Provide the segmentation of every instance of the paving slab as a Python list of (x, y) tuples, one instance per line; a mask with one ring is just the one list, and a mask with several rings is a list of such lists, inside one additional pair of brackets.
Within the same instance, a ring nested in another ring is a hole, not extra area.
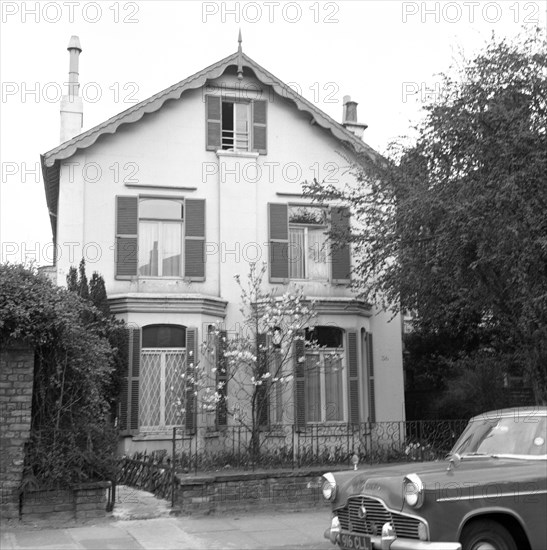
[(209, 515), (179, 516), (171, 514), (170, 503), (145, 492), (122, 486), (118, 488), (117, 501), (113, 514), (95, 522), (83, 524), (77, 522), (24, 524), (16, 522), (3, 525), (0, 534), (0, 550), (216, 550), (254, 550), (263, 549), (335, 550), (330, 542), (323, 538), (323, 532), (330, 522), (330, 511), (326, 509), (315, 509), (298, 512), (267, 511), (227, 513), (214, 513)]

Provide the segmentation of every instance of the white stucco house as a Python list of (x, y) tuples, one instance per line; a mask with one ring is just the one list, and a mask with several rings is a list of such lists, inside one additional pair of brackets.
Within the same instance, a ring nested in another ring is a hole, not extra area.
[[(240, 292), (233, 275), (247, 273), (249, 261), (268, 263), (268, 284), (281, 290), (298, 282), (307, 297), (315, 299), (319, 326), (337, 327), (328, 333), (344, 351), (335, 398), (323, 375), (314, 378), (315, 390), (294, 397), (316, 401), (304, 404), (303, 424), (375, 422), (404, 419), (401, 321), (355, 298), (348, 286), (352, 257), (350, 247), (331, 249), (324, 232), (332, 225), (350, 223), (346, 207), (314, 204), (302, 194), (302, 180), (327, 177), (342, 161), (339, 151), (351, 159), (377, 155), (361, 138), (365, 125), (357, 122), (356, 103), (345, 98), (343, 121), (339, 124), (242, 52), (240, 40), (238, 51), (94, 127), (82, 132), (82, 107), (78, 92), (79, 39), (70, 39), (70, 89), (61, 106), (61, 144), (41, 156), (46, 195), (56, 249), (66, 250), (67, 243), (85, 252), (88, 267), (103, 274), (112, 312), (131, 326), (128, 370), (118, 416), (126, 452), (155, 444), (164, 446), (176, 421), (166, 395), (173, 383), (173, 365), (183, 363), (190, 355), (199, 359), (201, 343), (211, 325), (220, 322), (229, 330), (240, 322)], [(68, 254), (56, 258), (52, 274), (58, 285), (65, 285), (68, 270), (83, 254), (71, 262)], [(199, 410), (187, 413), (184, 423), (189, 430), (208, 422)], [(336, 399), (336, 413), (325, 414), (328, 399)]]

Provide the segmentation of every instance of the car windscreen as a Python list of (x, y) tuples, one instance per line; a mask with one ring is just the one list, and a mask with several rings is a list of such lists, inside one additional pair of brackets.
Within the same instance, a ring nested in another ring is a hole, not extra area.
[(456, 443), (452, 452), (463, 456), (471, 454), (476, 455), (500, 455), (537, 456), (546, 455), (547, 420), (545, 416), (530, 416), (524, 417), (509, 416), (494, 418), (481, 417), (473, 419)]

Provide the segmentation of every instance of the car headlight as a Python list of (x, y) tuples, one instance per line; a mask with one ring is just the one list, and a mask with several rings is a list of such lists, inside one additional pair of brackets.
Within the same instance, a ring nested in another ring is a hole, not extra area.
[(336, 493), (336, 482), (333, 474), (329, 472), (323, 475), (322, 493), (324, 498), (327, 500), (334, 500)]
[(417, 474), (410, 474), (405, 476), (403, 490), (405, 502), (410, 506), (414, 508), (419, 508), (422, 506), (424, 497), (424, 485), (420, 478)]

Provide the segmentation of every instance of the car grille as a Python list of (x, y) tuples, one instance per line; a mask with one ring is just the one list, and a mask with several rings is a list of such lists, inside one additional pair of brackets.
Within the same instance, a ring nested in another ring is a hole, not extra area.
[[(347, 505), (343, 508), (336, 510), (342, 530), (351, 532), (376, 536), (380, 536), (383, 525), (388, 522), (392, 524), (397, 536), (414, 539), (419, 539), (418, 534), (419, 519), (388, 511), (382, 501), (368, 497), (353, 497), (348, 500)], [(359, 510), (363, 505), (366, 510), (366, 514), (365, 518), (359, 518)]]

